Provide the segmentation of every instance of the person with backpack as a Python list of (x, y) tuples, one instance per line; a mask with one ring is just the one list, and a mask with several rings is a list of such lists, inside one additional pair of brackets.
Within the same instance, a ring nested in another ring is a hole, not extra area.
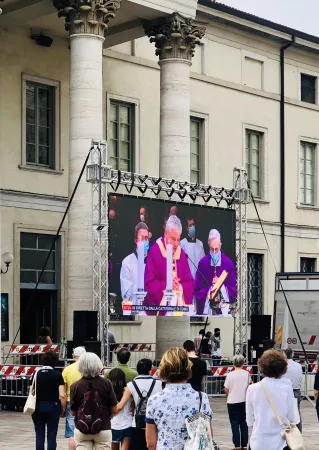
[[(112, 450), (119, 450), (121, 444), (121, 450), (129, 450), (130, 448), (131, 437), (132, 415), (131, 406), (132, 408), (132, 398), (126, 404), (124, 408), (116, 415), (111, 419), (112, 437)], [(112, 384), (117, 400), (120, 402), (123, 396), (126, 386), (125, 373), (121, 369), (115, 368), (110, 371), (109, 376), (109, 380)]]
[(159, 380), (154, 379), (150, 374), (152, 369), (152, 360), (144, 358), (140, 360), (137, 365), (138, 376), (133, 381), (128, 383), (121, 401), (118, 405), (118, 411), (122, 410), (129, 401), (133, 399), (135, 406), (135, 410), (132, 423), (132, 431), (131, 450), (148, 450), (145, 434), (146, 422), (146, 411), (148, 399), (155, 394), (162, 391), (163, 383)]
[(87, 352), (81, 355), (78, 364), (78, 369), (82, 376), (82, 378), (71, 386), (70, 406), (71, 414), (75, 416), (75, 430), (74, 437), (77, 449), (98, 450), (111, 450), (112, 435), (111, 430), (111, 416), (117, 414), (117, 400), (111, 382), (100, 376), (103, 366), (99, 357), (95, 353)]

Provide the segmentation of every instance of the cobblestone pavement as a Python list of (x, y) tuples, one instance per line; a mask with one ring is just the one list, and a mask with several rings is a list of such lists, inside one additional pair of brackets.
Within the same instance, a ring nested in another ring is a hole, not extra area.
[[(12, 412), (0, 411), (0, 450), (27, 450), (35, 449), (35, 435), (31, 418), (20, 413)], [(232, 448), (231, 435), (227, 412), (225, 399), (221, 398), (215, 398), (211, 402), (214, 413), (214, 422), (215, 438), (221, 449), (222, 450), (228, 450)], [(307, 450), (319, 450), (319, 441), (318, 437), (319, 431), (319, 424), (317, 420), (316, 411), (307, 400), (302, 402), (302, 414), (304, 426), (304, 436)], [(65, 419), (61, 419), (59, 433), (57, 450), (68, 450), (67, 440), (63, 436), (65, 423)]]

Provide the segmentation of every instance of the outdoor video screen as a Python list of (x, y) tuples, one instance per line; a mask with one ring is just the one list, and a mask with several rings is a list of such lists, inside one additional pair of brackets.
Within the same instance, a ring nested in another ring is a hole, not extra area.
[(210, 207), (112, 194), (109, 198), (109, 302), (111, 314), (130, 316), (137, 315), (152, 316), (156, 315), (165, 316), (207, 316), (234, 317), (236, 313), (237, 288), (236, 283), (235, 210)]

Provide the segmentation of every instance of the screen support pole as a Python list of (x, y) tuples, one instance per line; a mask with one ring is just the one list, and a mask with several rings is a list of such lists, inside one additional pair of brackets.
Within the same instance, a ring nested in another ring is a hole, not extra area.
[(98, 335), (101, 342), (101, 356), (102, 362), (108, 366), (110, 357), (109, 340), (108, 329), (109, 331), (109, 323), (108, 280), (108, 220), (107, 216), (108, 206), (107, 185), (103, 180), (103, 171), (106, 166), (103, 162), (107, 160), (107, 146), (105, 141), (98, 141), (92, 140), (91, 165), (87, 167), (95, 166), (96, 170), (96, 181), (92, 184), (93, 206), (92, 222), (93, 226), (93, 310), (98, 311)]
[(251, 200), (251, 194), (248, 186), (246, 170), (241, 168), (235, 168), (233, 173), (234, 177), (234, 189), (238, 198), (235, 203), (236, 219), (236, 234), (237, 288), (237, 314), (235, 318), (234, 335), (234, 354), (241, 354), (248, 358), (248, 317), (249, 309), (247, 291), (247, 217), (246, 206)]

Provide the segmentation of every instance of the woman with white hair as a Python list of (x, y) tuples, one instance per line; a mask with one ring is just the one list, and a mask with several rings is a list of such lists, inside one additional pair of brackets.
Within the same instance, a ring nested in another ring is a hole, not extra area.
[(234, 371), (228, 373), (225, 382), (225, 392), (227, 396), (227, 404), (232, 433), (233, 441), (235, 449), (241, 450), (242, 449), (246, 450), (248, 443), (248, 427), (246, 421), (246, 411), (245, 413), (246, 405), (245, 401), (247, 388), (251, 383), (251, 378), (249, 374), (243, 367), (245, 360), (242, 355), (236, 355), (233, 359)]
[(78, 369), (83, 378), (71, 385), (71, 412), (75, 417), (75, 432), (74, 436), (77, 449), (90, 450), (111, 450), (112, 437), (111, 428), (111, 415), (117, 414), (117, 400), (112, 385), (110, 381), (100, 376), (103, 366), (99, 357), (93, 353), (88, 352), (81, 355), (78, 365)]

